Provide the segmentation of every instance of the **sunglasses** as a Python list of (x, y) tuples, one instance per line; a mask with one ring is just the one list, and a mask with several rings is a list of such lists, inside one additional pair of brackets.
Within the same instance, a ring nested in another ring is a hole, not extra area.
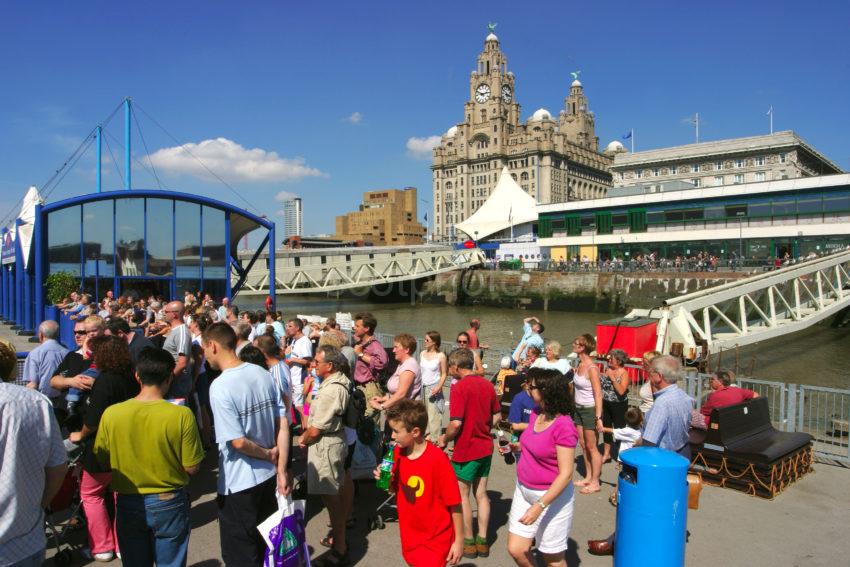
[(462, 341), (458, 340), (457, 343), (458, 344), (468, 344), (468, 341)]
[(74, 333), (74, 335), (83, 335), (87, 334), (87, 331), (83, 330), (75, 330)]

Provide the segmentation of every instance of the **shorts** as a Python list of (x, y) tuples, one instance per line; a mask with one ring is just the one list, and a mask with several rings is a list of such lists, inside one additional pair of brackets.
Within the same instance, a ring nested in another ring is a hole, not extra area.
[(492, 459), (492, 454), (488, 456), (473, 460), (460, 463), (452, 462), (453, 468), (458, 479), (470, 483), (474, 482), (476, 479), (488, 477), (490, 471)]
[(340, 436), (324, 436), (315, 444), (308, 447), (307, 464), (307, 479), (308, 493), (318, 495), (337, 495), (343, 482), (344, 472), (344, 466), (348, 450), (348, 447)]
[(584, 406), (576, 405), (575, 410), (575, 424), (576, 426), (595, 430), (596, 426), (596, 410), (595, 406)]
[(563, 552), (568, 548), (568, 542), (572, 521), (574, 506), (574, 490), (571, 482), (556, 499), (550, 503), (534, 524), (530, 525), (524, 525), (519, 521), (527, 511), (546, 491), (527, 488), (517, 481), (509, 516), (509, 532), (515, 535), (529, 539), (536, 539), (536, 547), (542, 553), (551, 554)]

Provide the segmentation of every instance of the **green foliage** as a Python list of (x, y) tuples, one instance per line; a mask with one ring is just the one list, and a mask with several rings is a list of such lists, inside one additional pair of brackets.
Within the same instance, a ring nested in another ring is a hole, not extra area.
[(60, 302), (73, 292), (78, 290), (79, 284), (77, 280), (70, 272), (61, 271), (50, 274), (46, 280), (45, 284), (47, 289), (47, 299), (50, 304), (56, 304)]

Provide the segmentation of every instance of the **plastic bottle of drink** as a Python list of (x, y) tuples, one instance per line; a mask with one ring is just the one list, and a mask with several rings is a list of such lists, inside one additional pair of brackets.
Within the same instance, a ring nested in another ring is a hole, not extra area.
[(503, 456), (505, 463), (511, 465), (515, 463), (515, 458), (510, 447), (510, 442), (505, 436), (503, 431), (499, 430), (497, 434), (498, 438), (499, 451)]
[(514, 432), (511, 436), (512, 451), (514, 454), (515, 458), (518, 458), (519, 454), (518, 444), (519, 442), (519, 436), (518, 434)]
[(386, 454), (383, 457), (380, 467), (380, 476), (375, 485), (380, 489), (385, 490), (389, 490), (390, 481), (394, 462), (393, 455), (394, 449), (393, 444), (389, 444)]

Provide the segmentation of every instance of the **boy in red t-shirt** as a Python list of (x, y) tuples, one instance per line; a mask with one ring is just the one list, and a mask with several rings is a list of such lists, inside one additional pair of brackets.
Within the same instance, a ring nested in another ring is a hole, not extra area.
[[(420, 402), (403, 398), (387, 410), (387, 422), (392, 430), (392, 439), (396, 442), (393, 472), (390, 488), (396, 495), (403, 558), (411, 567), (443, 567), (447, 564), (456, 565), (461, 558), (463, 538), (462, 531), (461, 500), (457, 480), (447, 456), (424, 438), (428, 420), (425, 406)], [(376, 467), (375, 474), (376, 480), (380, 475), (380, 469)]]
[[(449, 423), (445, 433), (438, 438), (437, 447), (444, 448), (449, 442), (454, 441), (452, 464), (461, 494), (464, 535), (463, 556), (470, 559), (489, 557), (489, 546), (487, 538), (490, 510), (490, 501), (487, 492), (487, 480), (491, 466), (493, 447), (491, 429), (497, 425), (501, 416), (501, 408), (492, 384), (474, 372), (475, 362), (473, 352), (461, 347), (448, 356), (448, 373), (458, 380), (451, 388)], [(478, 532), (473, 532), (472, 493), (477, 507)]]

